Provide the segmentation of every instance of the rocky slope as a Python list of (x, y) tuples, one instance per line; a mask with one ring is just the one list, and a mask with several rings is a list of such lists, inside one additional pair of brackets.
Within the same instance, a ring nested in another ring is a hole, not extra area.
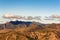
[[(21, 24), (21, 22), (16, 25), (17, 24), (12, 24), (10, 21), (9, 23), (3, 24), (0, 25), (1, 26), (0, 29), (0, 40), (60, 40), (60, 24), (49, 24), (45, 25), (41, 24), (38, 25), (38, 23), (32, 22), (33, 23), (29, 22), (25, 23), (27, 22), (22, 22)], [(28, 25), (26, 24), (29, 23)]]

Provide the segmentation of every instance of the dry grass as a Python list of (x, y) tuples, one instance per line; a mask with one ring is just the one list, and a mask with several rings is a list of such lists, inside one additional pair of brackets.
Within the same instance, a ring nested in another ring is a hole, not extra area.
[[(43, 29), (39, 29), (39, 27), (37, 27), (37, 25), (33, 25), (31, 24), (29, 27), (23, 27), (23, 28), (15, 28), (15, 29), (4, 29), (4, 30), (0, 30), (0, 40), (60, 40), (60, 30), (59, 30), (58, 25), (56, 25), (54, 24), (54, 25), (49, 25), (49, 26), (44, 27)], [(50, 26), (53, 26), (53, 28), (51, 27)], [(54, 25), (55, 25), (55, 26)], [(57, 27), (56, 27), (57, 26)], [(59, 26), (60, 27), (60, 26)], [(53, 29), (54, 28), (54, 29)]]

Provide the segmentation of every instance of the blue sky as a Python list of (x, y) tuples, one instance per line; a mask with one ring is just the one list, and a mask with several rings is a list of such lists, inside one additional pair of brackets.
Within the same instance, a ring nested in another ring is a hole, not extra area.
[(17, 15), (28, 16), (48, 16), (54, 14), (59, 14), (60, 16), (60, 0), (0, 0), (0, 17), (4, 14), (8, 14), (9, 13)]

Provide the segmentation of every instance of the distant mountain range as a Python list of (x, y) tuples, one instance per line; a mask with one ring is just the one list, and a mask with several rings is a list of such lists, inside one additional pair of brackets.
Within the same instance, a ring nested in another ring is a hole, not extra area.
[(45, 25), (37, 22), (27, 22), (21, 21), (15, 20), (17, 21), (12, 21), (2, 24), (0, 24), (0, 29), (10, 29), (19, 28), (17, 27), (21, 28), (24, 27), (28, 27), (32, 24), (40, 26), (44, 26)]

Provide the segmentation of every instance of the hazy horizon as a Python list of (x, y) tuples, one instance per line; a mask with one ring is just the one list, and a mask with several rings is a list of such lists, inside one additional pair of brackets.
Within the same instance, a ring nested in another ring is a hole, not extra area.
[(56, 14), (60, 15), (60, 0), (0, 0), (0, 20), (2, 20), (2, 16), (5, 14), (11, 14), (25, 16), (43, 16), (41, 17), (45, 16), (49, 16), (55, 14)]

